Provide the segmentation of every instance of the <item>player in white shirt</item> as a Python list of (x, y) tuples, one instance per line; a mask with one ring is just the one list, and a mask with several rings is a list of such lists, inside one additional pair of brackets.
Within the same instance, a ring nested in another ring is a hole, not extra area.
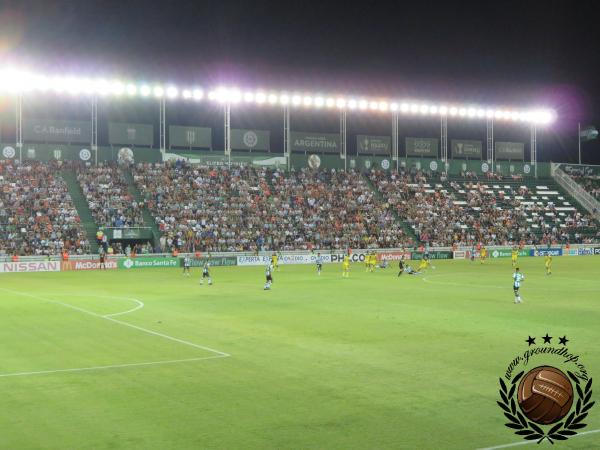
[(185, 256), (183, 262), (184, 267), (183, 270), (183, 274), (189, 277), (190, 276), (190, 272), (191, 260), (189, 256)]
[(513, 275), (513, 287), (515, 298), (515, 304), (520, 303), (522, 302), (519, 291), (521, 284), (525, 277), (520, 271), (521, 270), (517, 267), (514, 272)]
[(323, 262), (323, 258), (321, 256), (319, 252), (316, 259), (317, 273), (319, 275), (321, 275), (322, 266)]
[(266, 281), (264, 286), (264, 290), (270, 290), (271, 285), (273, 282), (272, 274), (273, 270), (273, 266), (269, 263), (266, 267), (265, 272)]
[(210, 263), (207, 261), (205, 261), (202, 271), (202, 277), (200, 280), (200, 284), (203, 285), (204, 283), (204, 279), (207, 278), (208, 285), (212, 285), (212, 279), (210, 275), (209, 268), (210, 270)]

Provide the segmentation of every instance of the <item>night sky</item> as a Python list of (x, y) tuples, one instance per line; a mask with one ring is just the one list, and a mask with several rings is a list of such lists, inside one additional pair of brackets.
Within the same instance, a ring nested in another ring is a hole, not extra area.
[[(475, 103), (524, 107), (539, 105), (556, 109), (560, 118), (543, 137), (543, 160), (576, 162), (577, 155), (577, 123), (600, 125), (600, 20), (592, 2), (508, 2), (479, 2), (478, 6), (460, 2), (445, 2), (440, 6), (427, 2), (330, 2), (202, 1), (174, 2), (12, 1), (0, 0), (0, 60), (38, 69), (130, 79), (213, 86), (223, 82), (251, 88), (302, 89), (314, 92), (404, 97), (435, 101), (461, 100)], [(600, 139), (583, 145), (583, 162), (600, 163)]]

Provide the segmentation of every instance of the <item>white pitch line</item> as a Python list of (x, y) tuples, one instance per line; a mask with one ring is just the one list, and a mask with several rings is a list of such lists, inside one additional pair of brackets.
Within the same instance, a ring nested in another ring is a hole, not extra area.
[(108, 314), (104, 315), (106, 317), (110, 317), (128, 314), (137, 311), (145, 306), (141, 300), (133, 298), (127, 297), (106, 296), (104, 295), (90, 294), (80, 293), (76, 294), (68, 293), (53, 293), (52, 296), (57, 296), (61, 297), (65, 296), (76, 297), (84, 297), (103, 298), (115, 300), (124, 300), (134, 302), (139, 306), (126, 311)]
[(109, 317), (113, 317), (128, 314), (134, 312), (144, 307), (144, 303), (139, 300), (131, 298), (130, 300), (135, 302), (139, 305), (129, 310), (122, 312), (115, 313), (104, 315), (105, 318)]
[(0, 290), (18, 295), (24, 296), (56, 304), (96, 317), (138, 330), (149, 334), (157, 336), (192, 347), (212, 352), (222, 356), (231, 356), (230, 354), (181, 339), (131, 324), (111, 317), (98, 314), (91, 311), (55, 300), (49, 299), (44, 297), (26, 293), (4, 288), (0, 288)]
[(227, 357), (223, 355), (215, 355), (213, 356), (184, 359), (171, 360), (123, 364), (87, 367), (50, 370), (23, 372), (0, 374), (0, 378), (9, 377), (27, 376), (58, 373), (92, 371), (100, 370), (124, 368), (144, 366), (173, 364), (178, 363), (200, 361)]
[[(516, 442), (508, 444), (500, 445), (496, 446), (477, 449), (478, 450), (494, 450), (513, 447), (525, 445), (532, 444), (536, 443), (536, 441), (527, 441), (523, 440), (525, 441)], [(594, 430), (586, 431), (570, 437), (571, 439), (574, 438), (600, 432), (600, 429), (596, 429)]]

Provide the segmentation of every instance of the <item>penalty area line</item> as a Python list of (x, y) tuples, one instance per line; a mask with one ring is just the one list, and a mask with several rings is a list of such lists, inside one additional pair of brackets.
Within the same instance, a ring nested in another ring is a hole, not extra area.
[(132, 328), (145, 333), (156, 336), (182, 344), (214, 353), (223, 357), (231, 356), (230, 354), (185, 340), (151, 330), (126, 322), (114, 318), (110, 316), (98, 314), (88, 310), (72, 305), (40, 296), (4, 288), (0, 288), (0, 290), (14, 294), (23, 296), (55, 304), (78, 311), (83, 313), (121, 325)]
[(172, 364), (179, 363), (200, 361), (228, 357), (223, 355), (215, 355), (213, 356), (184, 359), (171, 360), (121, 364), (75, 368), (48, 370), (25, 372), (20, 372), (0, 374), (0, 378), (26, 376), (61, 373), (93, 371), (124, 368), (137, 367)]
[[(495, 446), (476, 449), (479, 450), (494, 450), (514, 447), (531, 444), (535, 444), (535, 441), (523, 441), (506, 444)], [(578, 437), (592, 434), (600, 432), (600, 429), (593, 430), (582, 432), (570, 437), (570, 439)]]

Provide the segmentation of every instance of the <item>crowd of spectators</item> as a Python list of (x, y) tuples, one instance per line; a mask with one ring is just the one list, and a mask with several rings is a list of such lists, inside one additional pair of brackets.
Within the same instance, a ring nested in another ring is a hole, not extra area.
[(80, 224), (80, 220), (65, 183), (60, 174), (60, 162), (46, 164), (32, 161), (23, 163), (13, 160), (0, 162), (0, 252), (9, 255), (60, 255), (65, 251), (75, 254), (89, 253), (89, 243)]
[(95, 221), (99, 227), (132, 227), (144, 225), (142, 211), (143, 205), (138, 204), (128, 190), (128, 186), (122, 168), (110, 163), (104, 163), (97, 166), (78, 168), (77, 178), (79, 182)]
[(165, 251), (175, 247), (184, 251), (235, 251), (312, 249), (329, 248), (371, 248), (400, 246), (407, 243), (405, 235), (383, 203), (379, 201), (359, 173), (304, 169), (286, 174), (280, 171), (263, 168), (241, 167), (226, 168), (191, 166), (182, 162), (161, 164), (139, 163), (134, 170), (134, 177), (163, 234), (160, 247)]
[(600, 201), (600, 176), (596, 175), (576, 175), (572, 174), (571, 177), (581, 186), (589, 193), (595, 198)]
[(563, 219), (564, 227), (555, 221), (547, 219), (547, 212), (558, 218), (559, 212), (551, 201), (543, 206), (533, 202), (524, 202), (515, 197), (527, 197), (529, 193), (527, 187), (517, 187), (508, 189), (503, 193), (488, 190), (480, 181), (442, 183), (441, 180), (428, 178), (422, 171), (410, 171), (403, 171), (387, 174), (381, 171), (371, 171), (369, 177), (376, 187), (385, 197), (398, 216), (412, 227), (418, 239), (432, 246), (469, 245), (480, 243), (487, 245), (545, 244), (557, 242), (583, 242), (585, 238), (581, 231), (591, 225), (591, 219), (576, 211), (565, 214)]

